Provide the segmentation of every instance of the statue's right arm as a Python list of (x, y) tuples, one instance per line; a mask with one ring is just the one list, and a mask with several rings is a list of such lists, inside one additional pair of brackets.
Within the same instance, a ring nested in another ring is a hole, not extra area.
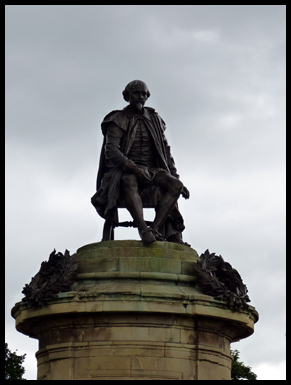
[(105, 151), (106, 165), (109, 167), (118, 167), (122, 168), (124, 163), (126, 162), (127, 158), (121, 151), (121, 141), (123, 137), (124, 131), (112, 123), (108, 125), (106, 134)]
[(121, 145), (124, 134), (124, 131), (113, 123), (108, 125), (107, 130), (106, 136), (105, 151), (106, 165), (109, 167), (118, 167), (128, 172), (133, 173), (138, 169), (134, 162), (129, 159), (122, 153), (121, 149)]

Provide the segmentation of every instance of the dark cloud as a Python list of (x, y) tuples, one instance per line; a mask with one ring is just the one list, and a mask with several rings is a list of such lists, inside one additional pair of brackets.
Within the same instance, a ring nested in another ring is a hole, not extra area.
[[(191, 200), (179, 202), (186, 223), (185, 238), (199, 254), (207, 248), (221, 255), (238, 269), (249, 289), (250, 297), (261, 315), (253, 337), (236, 345), (245, 363), (255, 368), (281, 368), (284, 361), (284, 330), (285, 181), (285, 5), (279, 5), (41, 5), (11, 5), (6, 7), (6, 192), (7, 332), (12, 345), (33, 351), (38, 348), (27, 348), (27, 338), (16, 332), (9, 313), (15, 302), (21, 299), (21, 290), (54, 248), (62, 252), (67, 248), (72, 252), (82, 245), (100, 240), (103, 220), (97, 216), (89, 200), (94, 191), (102, 137), (99, 124), (110, 110), (123, 108), (125, 104), (121, 93), (127, 83), (135, 78), (147, 82), (151, 93), (148, 105), (156, 108), (167, 124), (167, 135), (181, 178), (191, 193)], [(117, 237), (138, 239), (137, 233), (118, 230)]]

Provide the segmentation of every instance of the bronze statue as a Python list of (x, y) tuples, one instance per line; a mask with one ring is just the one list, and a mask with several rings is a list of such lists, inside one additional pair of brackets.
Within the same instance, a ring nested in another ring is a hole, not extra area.
[[(101, 152), (99, 168), (97, 179), (97, 192), (90, 200), (101, 217), (114, 226), (118, 224), (118, 218), (117, 207), (125, 207), (129, 211), (139, 232), (141, 239), (146, 243), (151, 243), (157, 240), (187, 244), (183, 242), (181, 234), (185, 227), (177, 203), (180, 194), (187, 200), (190, 195), (188, 190), (179, 179), (173, 158), (170, 152), (170, 148), (164, 135), (166, 127), (164, 122), (154, 109), (149, 107), (144, 107), (145, 103), (150, 95), (147, 85), (139, 80), (134, 80), (128, 84), (123, 92), (123, 97), (130, 104), (122, 110), (114, 110), (106, 116), (101, 125), (104, 140)], [(157, 215), (149, 228), (146, 223), (143, 216), (143, 207), (154, 207)]]

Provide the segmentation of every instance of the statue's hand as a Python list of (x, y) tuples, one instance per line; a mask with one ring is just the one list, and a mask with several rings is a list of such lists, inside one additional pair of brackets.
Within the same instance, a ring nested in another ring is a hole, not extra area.
[(139, 180), (142, 182), (147, 182), (151, 181), (151, 177), (147, 169), (145, 169), (145, 170), (137, 166), (132, 160), (128, 159), (123, 166), (123, 170), (130, 173), (134, 174), (137, 178)]
[(139, 180), (142, 182), (149, 182), (151, 180), (150, 176), (146, 171), (142, 169), (137, 166), (136, 166), (133, 173), (134, 173), (134, 174), (138, 179)]
[(189, 199), (190, 195), (190, 193), (188, 189), (184, 186), (181, 193), (182, 195), (185, 199)]

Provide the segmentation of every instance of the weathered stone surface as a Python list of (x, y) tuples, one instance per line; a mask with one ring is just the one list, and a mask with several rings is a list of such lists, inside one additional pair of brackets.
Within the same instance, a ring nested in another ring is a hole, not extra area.
[(234, 312), (227, 308), (226, 304), (201, 293), (195, 286), (195, 278), (193, 266), (199, 258), (195, 250), (182, 245), (158, 242), (146, 247), (140, 241), (109, 241), (83, 246), (77, 252), (77, 261), (79, 265), (76, 281), (69, 292), (59, 294), (57, 299), (49, 300), (47, 306), (39, 309), (33, 309), (23, 302), (18, 302), (12, 310), (12, 314), (16, 321), (17, 330), (39, 340), (39, 349), (36, 354), (38, 362), (38, 379), (59, 380), (110, 380), (143, 379), (214, 380), (230, 379), (231, 360), (230, 355), (230, 343), (246, 337), (253, 333), (254, 325), (258, 318), (257, 312), (251, 306), (246, 310)]

